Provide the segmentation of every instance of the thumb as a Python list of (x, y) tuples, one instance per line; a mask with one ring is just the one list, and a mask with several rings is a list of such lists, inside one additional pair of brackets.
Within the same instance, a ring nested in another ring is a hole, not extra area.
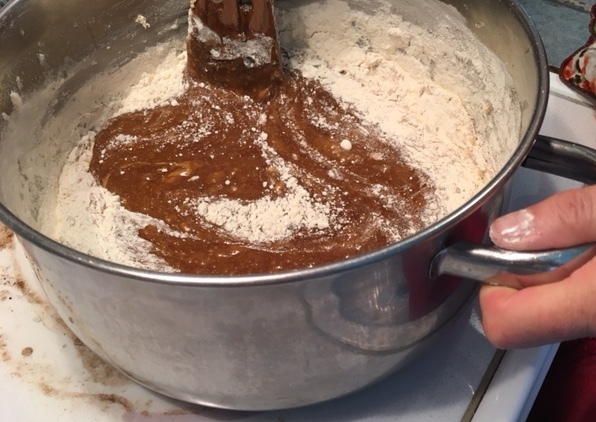
[(501, 248), (515, 250), (542, 250), (568, 247), (596, 241), (596, 186), (587, 187), (560, 192), (528, 208), (501, 217), (493, 222), (490, 228), (490, 235), (493, 242)]

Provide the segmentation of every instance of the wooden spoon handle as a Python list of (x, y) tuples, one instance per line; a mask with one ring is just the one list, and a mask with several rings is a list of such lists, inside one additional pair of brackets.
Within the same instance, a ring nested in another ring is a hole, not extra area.
[(221, 12), (219, 16), (222, 24), (227, 27), (234, 28), (241, 32), (240, 23), (240, 17), (239, 4), (238, 0), (223, 0)]
[(277, 39), (277, 34), (275, 29), (275, 25), (272, 0), (252, 0), (252, 13), (249, 19), (249, 29), (252, 34), (262, 34)]
[(196, 0), (191, 9), (190, 16), (192, 26), (187, 39), (187, 48), (188, 58), (186, 75), (191, 79), (221, 86), (234, 91), (241, 95), (248, 95), (255, 99), (264, 100), (270, 97), (283, 78), (280, 49), (275, 24), (272, 0)]
[(224, 0), (219, 2), (212, 0), (196, 0), (193, 9), (193, 13), (205, 25), (221, 37), (227, 37), (233, 39), (252, 39), (261, 34), (277, 40), (277, 34), (275, 28), (273, 5), (272, 0), (253, 0), (249, 1), (235, 0)]

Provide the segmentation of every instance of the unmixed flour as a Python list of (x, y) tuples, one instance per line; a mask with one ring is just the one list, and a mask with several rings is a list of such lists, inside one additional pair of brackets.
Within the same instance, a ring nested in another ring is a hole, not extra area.
[[(286, 54), (286, 65), (320, 81), (332, 94), (369, 123), (375, 124), (408, 159), (411, 165), (425, 172), (436, 189), (437, 199), (427, 206), (423, 219), (426, 226), (434, 223), (472, 198), (494, 175), (513, 151), (513, 145), (504, 145), (502, 139), (514, 143), (519, 138), (520, 118), (511, 82), (503, 64), (468, 30), (462, 17), (452, 8), (438, 1), (414, 2), (407, 0), (400, 2), (403, 11), (386, 1), (374, 1), (370, 11), (359, 1), (326, 0), (318, 2), (281, 0), (276, 3), (281, 45)], [(94, 135), (110, 117), (175, 101), (184, 90), (183, 71), (186, 59), (182, 52), (165, 55), (163, 60), (140, 75), (134, 71), (126, 97), (110, 96), (100, 97), (95, 103), (109, 106), (86, 117), (85, 130), (76, 149), (70, 154), (60, 177), (57, 198), (41, 217), (44, 232), (60, 241), (86, 253), (123, 264), (164, 271), (172, 270), (165, 262), (149, 253), (150, 245), (135, 234), (139, 229), (150, 224), (166, 231), (170, 230), (165, 223), (126, 210), (115, 195), (100, 186), (87, 171)], [(249, 204), (220, 199), (189, 200), (197, 215), (232, 235), (255, 243), (271, 241), (291, 235), (292, 231), (306, 228), (323, 230), (333, 223), (334, 211), (324, 199), (314, 199), (290, 178), (285, 180), (289, 194), (274, 201), (266, 199)], [(119, 71), (122, 76), (143, 63), (142, 58)], [(348, 139), (342, 141), (342, 148), (349, 150), (351, 145)], [(395, 240), (413, 233), (395, 233)], [(100, 77), (95, 83), (99, 86), (107, 80)], [(135, 142), (124, 137), (121, 142)]]
[(329, 0), (324, 2), (296, 2), (291, 9), (281, 11), (279, 20), (281, 45), (289, 46), (290, 65), (309, 77), (316, 78), (337, 97), (350, 104), (368, 121), (377, 123), (408, 156), (414, 166), (424, 170), (434, 182), (442, 210), (429, 218), (434, 221), (459, 207), (489, 181), (502, 163), (503, 151), (500, 141), (519, 139), (519, 110), (504, 64), (467, 30), (460, 14), (441, 2), (400, 1), (400, 6), (415, 19), (442, 18), (433, 23), (433, 33), (407, 21), (392, 9), (392, 3), (380, 1), (369, 5), (376, 10), (358, 10), (364, 3)]
[[(296, 230), (304, 229), (317, 230), (325, 230), (330, 226), (334, 212), (329, 204), (314, 199), (307, 189), (301, 186), (289, 167), (267, 143), (267, 134), (262, 132), (255, 136), (255, 143), (260, 147), (267, 159), (270, 166), (279, 172), (286, 194), (274, 198), (267, 196), (254, 201), (246, 202), (232, 199), (220, 198), (188, 198), (187, 203), (195, 213), (208, 222), (237, 237), (254, 244), (262, 244), (290, 238)], [(271, 190), (275, 190), (275, 186), (268, 186)], [(264, 115), (261, 120), (266, 120)]]

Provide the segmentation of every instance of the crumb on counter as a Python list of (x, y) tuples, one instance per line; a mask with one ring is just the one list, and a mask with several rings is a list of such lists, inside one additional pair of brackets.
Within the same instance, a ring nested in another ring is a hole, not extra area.
[(134, 21), (143, 27), (145, 29), (146, 29), (150, 28), (150, 24), (149, 24), (144, 16), (139, 14)]

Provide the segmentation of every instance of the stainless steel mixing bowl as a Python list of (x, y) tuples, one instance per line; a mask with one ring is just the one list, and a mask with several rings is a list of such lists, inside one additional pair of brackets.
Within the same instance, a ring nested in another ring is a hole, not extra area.
[[(0, 220), (18, 235), (50, 300), (69, 328), (92, 350), (139, 383), (171, 397), (217, 407), (248, 410), (273, 409), (305, 405), (345, 395), (389, 375), (434, 342), (435, 337), (464, 309), (477, 288), (471, 283), (450, 277), (428, 278), (431, 259), (448, 244), (456, 240), (482, 241), (489, 223), (500, 213), (507, 181), (529, 153), (545, 112), (548, 88), (547, 62), (539, 37), (516, 2), (511, 0), (449, 1), (471, 22), (470, 29), (507, 64), (523, 106), (522, 129), (519, 145), (505, 166), (479, 194), (442, 221), (399, 243), (367, 255), (318, 268), (271, 275), (220, 278), (155, 273), (121, 266), (79, 253), (44, 236), (37, 229), (37, 218), (44, 194), (54, 184), (72, 144), (45, 145), (36, 135), (20, 137), (0, 136)], [(119, 66), (141, 51), (172, 36), (185, 36), (188, 2), (180, 0), (103, 0), (83, 3), (77, 0), (15, 0), (0, 13), (0, 111), (9, 115), (14, 108), (9, 95), (14, 91), (25, 97), (52, 79), (63, 78), (63, 83), (37, 125), (42, 125), (82, 86), (98, 72)], [(29, 179), (21, 170), (34, 157), (44, 163), (41, 176)], [(134, 18), (140, 13), (151, 23), (151, 30), (140, 30)], [(90, 64), (71, 74), (68, 70), (81, 61)], [(395, 0), (414, 7), (416, 1)], [(0, 118), (0, 131), (8, 124)], [(25, 191), (16, 188), (24, 183)]]

